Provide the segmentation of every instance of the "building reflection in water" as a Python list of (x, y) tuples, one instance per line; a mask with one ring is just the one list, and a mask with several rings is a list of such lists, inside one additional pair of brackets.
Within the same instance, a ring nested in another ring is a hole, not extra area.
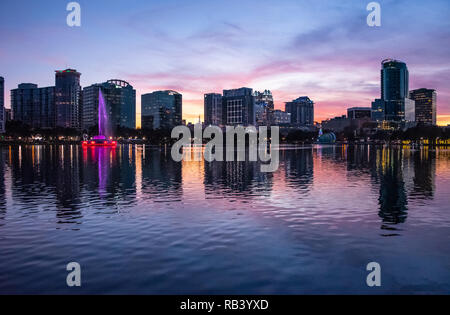
[[(399, 148), (381, 148), (371, 149), (370, 158), (370, 167), (372, 171), (372, 175), (379, 187), (380, 194), (379, 199), (380, 210), (379, 215), (386, 224), (394, 224), (403, 223), (406, 221), (408, 210), (408, 202), (415, 201), (418, 199), (428, 199), (433, 198), (435, 187), (436, 160), (434, 154), (427, 149), (417, 150), (413, 151), (409, 147)], [(383, 228), (389, 229), (389, 225), (383, 225)]]
[(250, 199), (254, 196), (269, 196), (273, 187), (273, 173), (261, 172), (261, 163), (258, 161), (248, 161), (249, 157), (249, 152), (245, 151), (246, 161), (222, 161), (204, 162), (204, 176), (203, 183), (205, 187), (205, 194), (208, 199), (221, 198), (242, 198), (243, 200)]
[(170, 147), (168, 148), (157, 149), (145, 148), (141, 151), (142, 157), (142, 186), (141, 190), (142, 194), (141, 198), (145, 200), (150, 200), (154, 202), (169, 202), (180, 201), (182, 197), (182, 163), (173, 161), (170, 152)]
[(228, 197), (233, 198), (237, 196), (244, 197), (249, 197), (254, 193), (261, 195), (270, 194), (273, 184), (272, 180), (273, 174), (271, 173), (260, 173), (260, 162), (236, 161), (225, 161), (221, 162), (215, 161), (213, 162), (205, 162), (205, 174), (204, 178), (205, 192), (208, 198), (221, 197)]
[(5, 159), (6, 151), (2, 150), (0, 150), (0, 227), (3, 225), (2, 222), (6, 214), (6, 199), (5, 180)]
[[(11, 185), (11, 196), (15, 206), (25, 213), (30, 212), (54, 210), (58, 223), (81, 223), (83, 218), (90, 210), (115, 212), (134, 206), (139, 202), (145, 202), (145, 210), (151, 210), (152, 204), (160, 202), (173, 203), (187, 198), (201, 202), (203, 198), (209, 199), (250, 200), (256, 197), (271, 197), (271, 205), (294, 211), (300, 199), (304, 201), (304, 207), (314, 207), (314, 201), (324, 197), (315, 194), (323, 189), (332, 189), (334, 185), (367, 185), (378, 199), (378, 214), (381, 219), (383, 229), (395, 229), (394, 225), (404, 223), (407, 219), (409, 203), (432, 199), (435, 193), (436, 153), (425, 149), (416, 151), (405, 148), (391, 148), (371, 146), (328, 146), (280, 151), (280, 167), (276, 173), (261, 173), (259, 162), (173, 162), (170, 153), (170, 147), (158, 149), (143, 146), (123, 145), (116, 148), (84, 148), (74, 145), (61, 146), (21, 146), (3, 147), (0, 156), (0, 220), (7, 210), (5, 193)], [(308, 195), (315, 184), (315, 179), (322, 187)], [(11, 175), (5, 185), (5, 168)], [(323, 198), (323, 202), (334, 202)], [(362, 200), (368, 196), (359, 196)]]
[(436, 153), (429, 150), (421, 150), (414, 152), (414, 194), (420, 198), (421, 197), (424, 199), (432, 199), (434, 195), (435, 187), (436, 161)]
[(346, 146), (347, 170), (358, 175), (356, 176), (361, 176), (361, 174), (365, 174), (370, 175), (374, 160), (371, 154), (377, 150), (372, 147), (364, 145), (365, 146)]
[(394, 225), (406, 222), (408, 211), (408, 202), (412, 200), (433, 198), (435, 187), (436, 159), (435, 153), (431, 152), (427, 149), (414, 151), (407, 147), (390, 148), (362, 145), (360, 146), (351, 146), (347, 148), (347, 170), (357, 178), (370, 174), (372, 178), (372, 186), (379, 191), (379, 215), (383, 222), (382, 229), (395, 230)]
[(296, 190), (300, 190), (303, 192), (307, 192), (310, 188), (314, 178), (314, 163), (313, 150), (309, 148), (304, 149), (284, 151), (280, 152), (281, 156), (282, 166), (280, 166), (284, 168), (285, 178), (290, 184), (295, 186)]
[(11, 182), (12, 197), (22, 205), (24, 211), (34, 212), (43, 207), (55, 207), (57, 212), (56, 217), (63, 223), (73, 223), (73, 219), (81, 216), (80, 207), (80, 185), (79, 150), (78, 146), (18, 146), (11, 149)]
[[(408, 201), (406, 192), (402, 166), (403, 152), (399, 149), (381, 149), (376, 152), (376, 170), (380, 187), (379, 205), (380, 205), (379, 215), (385, 223), (392, 224), (396, 224), (405, 222), (407, 215), (407, 207)], [(388, 229), (388, 225), (382, 228)]]

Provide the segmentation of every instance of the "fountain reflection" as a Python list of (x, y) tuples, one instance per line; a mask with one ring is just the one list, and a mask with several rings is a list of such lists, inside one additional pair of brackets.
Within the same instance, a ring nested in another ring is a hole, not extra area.
[(91, 185), (94, 183), (97, 183), (97, 190), (101, 198), (107, 197), (108, 187), (111, 187), (113, 185), (108, 185), (108, 181), (111, 177), (112, 170), (117, 163), (116, 150), (110, 148), (104, 147), (88, 147), (90, 148), (83, 147), (83, 158), (85, 169), (84, 167), (86, 179), (89, 177), (90, 188), (95, 188)]
[[(389, 293), (420, 288), (421, 292), (448, 291), (449, 270), (444, 262), (449, 260), (446, 242), (450, 227), (448, 212), (450, 179), (450, 150), (414, 151), (407, 147), (357, 146), (316, 146), (280, 150), (280, 168), (274, 173), (261, 173), (257, 162), (217, 162), (193, 161), (173, 162), (169, 147), (156, 149), (140, 145), (120, 145), (115, 149), (68, 146), (22, 146), (0, 147), (0, 246), (2, 250), (0, 264), (0, 290), (9, 291), (22, 287), (18, 293), (63, 293), (69, 289), (56, 271), (70, 258), (88, 265), (90, 284), (83, 293), (173, 293), (173, 288), (187, 294), (228, 292), (239, 294), (244, 291), (259, 294), (272, 293), (325, 292), (332, 285), (333, 292), (366, 292), (365, 281), (349, 282), (356, 270), (376, 253), (377, 261), (388, 262), (395, 267), (387, 276), (391, 284), (384, 289)], [(429, 273), (430, 260), (434, 271)]]
[[(295, 216), (297, 209), (318, 208), (337, 216), (346, 202), (349, 209), (355, 206), (362, 200), (374, 198), (378, 204), (378, 214), (384, 230), (397, 230), (396, 225), (405, 223), (408, 216), (409, 203), (419, 204), (434, 198), (438, 153), (421, 150), (413, 151), (406, 148), (391, 148), (360, 146), (338, 146), (281, 150), (280, 155), (280, 169), (274, 173), (261, 173), (259, 162), (203, 162), (187, 161), (180, 163), (172, 161), (169, 148), (153, 149), (143, 146), (122, 145), (114, 149), (103, 147), (57, 146), (20, 146), (3, 148), (0, 155), (0, 219), (8, 208), (5, 195), (9, 186), (15, 207), (23, 208), (24, 213), (54, 210), (59, 223), (83, 223), (82, 217), (94, 209), (102, 213), (110, 213), (132, 209), (138, 203), (145, 204), (144, 208), (150, 211), (155, 203), (165, 203), (182, 202), (188, 199), (201, 202), (205, 199), (225, 199), (229, 201), (270, 200), (270, 205), (290, 210), (284, 216)], [(10, 170), (9, 184), (5, 182), (5, 167)], [(351, 187), (342, 196), (340, 187)], [(221, 205), (217, 203), (217, 207), (228, 207), (227, 202)], [(346, 212), (340, 212), (341, 218), (345, 218)], [(341, 203), (336, 203), (334, 198), (339, 198)]]
[(95, 147), (83, 148), (83, 184), (87, 186), (89, 204), (98, 209), (110, 206), (114, 208), (118, 206), (126, 206), (134, 203), (136, 197), (136, 168), (134, 151), (129, 149), (132, 147), (123, 146), (119, 148)]

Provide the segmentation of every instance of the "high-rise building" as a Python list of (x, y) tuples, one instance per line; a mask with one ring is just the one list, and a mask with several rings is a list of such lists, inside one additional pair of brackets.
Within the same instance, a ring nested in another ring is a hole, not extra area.
[(265, 90), (262, 92), (256, 91), (254, 92), (255, 102), (264, 102), (268, 104), (269, 108), (273, 109), (274, 105), (274, 101), (273, 96), (270, 90)]
[(372, 102), (372, 120), (382, 122), (410, 123), (415, 121), (415, 104), (414, 100), (409, 99), (409, 72), (405, 63), (401, 61), (390, 59), (382, 60), (381, 67), (381, 98)]
[(102, 86), (101, 84), (94, 84), (83, 88), (82, 92), (83, 104), (81, 118), (82, 123), (81, 125), (82, 129), (87, 130), (98, 125), (99, 123), (98, 113), (99, 103), (99, 92)]
[(243, 87), (238, 89), (224, 90), (223, 93), (223, 112), (226, 125), (235, 126), (240, 125), (244, 126), (255, 125), (255, 101), (252, 89)]
[(255, 101), (254, 109), (255, 113), (255, 125), (258, 126), (263, 126), (268, 125), (267, 113), (269, 112), (267, 103), (259, 101)]
[(273, 123), (276, 126), (284, 125), (288, 125), (291, 124), (291, 114), (281, 110), (274, 110), (273, 113), (273, 118), (274, 116)]
[[(405, 114), (404, 118), (405, 122), (412, 123), (414, 124), (416, 115), (415, 114), (415, 101), (408, 98), (405, 98), (404, 102)], [(406, 126), (414, 126), (410, 124), (409, 124)]]
[(38, 88), (37, 84), (27, 83), (19, 84), (17, 89), (11, 89), (11, 106), (13, 113), (15, 121), (19, 121), (30, 126), (35, 126), (39, 119), (39, 115), (40, 109), (38, 108), (37, 101), (39, 99), (38, 94)]
[(134, 129), (136, 128), (136, 90), (128, 82), (121, 80), (114, 79), (116, 80), (110, 80), (106, 83), (110, 84), (110, 89), (115, 93), (111, 93), (116, 97), (118, 106), (113, 116), (113, 121), (115, 121), (118, 126)]
[(40, 114), (40, 122), (38, 125), (42, 128), (54, 128), (56, 125), (56, 94), (55, 87), (45, 87), (43, 88), (39, 88), (39, 92)]
[(405, 63), (401, 61), (391, 59), (387, 59), (382, 61), (381, 77), (381, 96), (385, 101), (404, 99), (408, 97), (409, 89), (409, 72), (407, 67)]
[(255, 107), (255, 117), (256, 125), (261, 126), (269, 126), (274, 123), (274, 103), (273, 96), (270, 90), (265, 90), (264, 92), (254, 91)]
[(382, 60), (381, 79), (381, 98), (385, 103), (385, 120), (390, 121), (403, 121), (405, 118), (405, 101), (409, 96), (409, 73), (406, 64), (403, 62), (391, 59)]
[(347, 109), (347, 116), (348, 118), (353, 120), (358, 119), (371, 118), (371, 114), (372, 110), (370, 107), (355, 107)]
[(437, 104), (437, 94), (435, 90), (422, 88), (410, 91), (410, 99), (415, 100), (415, 121), (420, 123), (436, 125), (437, 121), (437, 112), (436, 108)]
[(290, 102), (285, 103), (285, 111), (291, 114), (291, 124), (297, 126), (314, 126), (314, 102), (307, 97), (308, 96), (304, 96)]
[(381, 122), (385, 120), (385, 102), (381, 99), (376, 99), (372, 102), (371, 113), (371, 118), (372, 120), (377, 122)]
[(182, 95), (176, 91), (169, 90), (165, 91), (156, 91), (152, 93), (141, 95), (141, 115), (142, 119), (141, 123), (143, 129), (162, 129), (169, 130), (182, 124)]
[(18, 88), (11, 90), (11, 107), (13, 114), (13, 119), (16, 121), (20, 121), (34, 128), (54, 128), (56, 123), (55, 94), (55, 87), (50, 87), (38, 88), (37, 84), (27, 83), (18, 84)]
[(81, 128), (81, 108), (82, 104), (81, 99), (81, 91), (80, 79), (81, 73), (80, 73), (73, 69), (67, 69), (65, 70), (60, 70), (56, 71), (55, 80), (56, 104), (56, 125), (60, 127), (79, 129)]
[(107, 120), (110, 128), (115, 131), (117, 127), (136, 128), (136, 92), (128, 82), (120, 80), (110, 80), (103, 83), (94, 84), (83, 89), (82, 114), (81, 113), (82, 128), (86, 130), (90, 128), (98, 125), (99, 91), (101, 90), (105, 101), (106, 111), (108, 118)]
[(9, 108), (5, 108), (5, 122), (13, 121), (12, 120), (12, 110)]
[(0, 133), (4, 133), (5, 131), (5, 121), (6, 121), (4, 105), (4, 78), (2, 77), (0, 77)]
[(204, 95), (204, 117), (205, 125), (210, 125), (217, 126), (224, 125), (223, 108), (222, 95), (217, 93), (210, 93)]

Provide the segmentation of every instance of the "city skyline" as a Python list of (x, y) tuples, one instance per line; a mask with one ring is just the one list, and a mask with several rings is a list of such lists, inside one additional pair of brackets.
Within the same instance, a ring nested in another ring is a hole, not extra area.
[[(379, 96), (379, 67), (381, 60), (389, 57), (407, 62), (410, 73), (410, 90), (425, 88), (438, 90), (438, 125), (450, 124), (450, 88), (446, 85), (450, 71), (450, 63), (447, 59), (450, 47), (444, 40), (447, 36), (449, 23), (446, 19), (449, 10), (444, 1), (436, 1), (424, 7), (417, 1), (380, 1), (382, 8), (382, 26), (378, 29), (365, 25), (367, 1), (331, 4), (319, 1), (307, 5), (304, 1), (269, 1), (264, 7), (253, 1), (241, 2), (239, 11), (229, 2), (210, 3), (203, 1), (187, 4), (179, 1), (155, 2), (133, 1), (133, 5), (121, 3), (105, 6), (106, 2), (91, 3), (80, 1), (82, 9), (82, 27), (69, 28), (65, 23), (65, 2), (55, 5), (55, 1), (24, 4), (20, 2), (5, 4), (6, 10), (0, 11), (1, 35), (4, 39), (0, 44), (0, 66), (5, 82), (5, 107), (10, 108), (10, 90), (16, 88), (19, 83), (29, 82), (44, 86), (53, 85), (52, 72), (57, 69), (74, 68), (81, 72), (81, 85), (84, 87), (113, 78), (125, 79), (136, 88), (137, 115), (140, 120), (140, 95), (159, 90), (175, 90), (183, 95), (183, 118), (192, 122), (203, 116), (204, 94), (246, 86), (258, 90), (270, 89), (273, 93), (276, 109), (284, 109), (284, 103), (306, 95), (315, 101), (316, 121), (344, 114), (349, 107), (369, 107), (372, 101)], [(421, 13), (420, 23), (415, 23), (404, 29), (403, 25)], [(168, 24), (164, 23), (167, 13), (179, 18)], [(261, 14), (252, 14), (257, 9)]]

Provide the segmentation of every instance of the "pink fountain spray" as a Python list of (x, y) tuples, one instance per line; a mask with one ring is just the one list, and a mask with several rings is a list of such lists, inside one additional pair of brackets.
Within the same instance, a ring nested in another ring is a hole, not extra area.
[(106, 146), (115, 147), (118, 143), (107, 138), (108, 132), (108, 123), (106, 107), (105, 101), (100, 87), (99, 89), (99, 98), (98, 117), (99, 135), (93, 137), (92, 140), (83, 142), (83, 146)]

